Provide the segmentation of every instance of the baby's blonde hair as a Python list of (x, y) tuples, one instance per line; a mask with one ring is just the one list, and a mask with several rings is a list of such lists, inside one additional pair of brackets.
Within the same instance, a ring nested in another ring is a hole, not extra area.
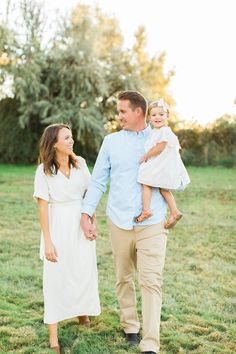
[(162, 107), (165, 113), (169, 114), (169, 107), (167, 103), (165, 102), (163, 98), (161, 98), (156, 101), (151, 102), (148, 107), (148, 116), (150, 116), (150, 113), (152, 109), (158, 107)]

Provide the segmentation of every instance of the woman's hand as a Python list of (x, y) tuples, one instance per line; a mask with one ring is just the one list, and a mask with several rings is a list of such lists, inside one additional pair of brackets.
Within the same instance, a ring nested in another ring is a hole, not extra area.
[(45, 244), (45, 256), (47, 260), (53, 262), (57, 262), (57, 259), (58, 255), (55, 247), (51, 241), (46, 241)]
[(94, 219), (95, 215), (94, 217), (95, 213), (93, 216), (92, 221), (89, 215), (82, 213), (81, 219), (80, 223), (85, 236), (88, 240), (92, 241), (96, 239), (97, 235), (96, 230), (96, 226), (93, 219)]
[(56, 249), (53, 244), (51, 238), (49, 228), (48, 206), (48, 202), (40, 198), (38, 198), (39, 207), (40, 211), (40, 220), (41, 228), (43, 233), (45, 246), (45, 256), (47, 260), (53, 262), (57, 262), (57, 253)]
[(146, 153), (145, 155), (142, 156), (139, 162), (140, 162), (140, 164), (144, 162), (147, 162), (148, 158)]

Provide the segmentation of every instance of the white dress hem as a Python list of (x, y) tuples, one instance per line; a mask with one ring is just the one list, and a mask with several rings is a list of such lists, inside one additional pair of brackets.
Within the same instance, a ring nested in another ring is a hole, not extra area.
[[(67, 320), (78, 317), (79, 316), (84, 316), (85, 314), (85, 310), (84, 312), (80, 312), (76, 314), (68, 316), (59, 317), (55, 320), (51, 321), (47, 320), (44, 320), (44, 323), (47, 324), (52, 324)], [(95, 312), (88, 313), (86, 311), (86, 315), (89, 316), (99, 316), (101, 313), (101, 311), (97, 312), (93, 313)]]

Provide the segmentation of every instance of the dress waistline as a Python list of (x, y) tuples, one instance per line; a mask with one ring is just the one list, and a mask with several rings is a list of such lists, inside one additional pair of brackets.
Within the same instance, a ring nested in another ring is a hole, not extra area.
[(82, 199), (76, 199), (76, 200), (60, 201), (49, 201), (49, 205), (65, 205), (77, 203), (82, 201)]

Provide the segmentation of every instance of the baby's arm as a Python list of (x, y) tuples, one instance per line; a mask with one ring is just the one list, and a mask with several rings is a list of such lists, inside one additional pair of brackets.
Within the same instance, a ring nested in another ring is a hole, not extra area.
[(167, 142), (161, 142), (159, 143), (158, 143), (151, 149), (141, 158), (140, 163), (145, 162), (149, 159), (149, 158), (154, 157), (160, 154), (165, 148), (167, 144)]

